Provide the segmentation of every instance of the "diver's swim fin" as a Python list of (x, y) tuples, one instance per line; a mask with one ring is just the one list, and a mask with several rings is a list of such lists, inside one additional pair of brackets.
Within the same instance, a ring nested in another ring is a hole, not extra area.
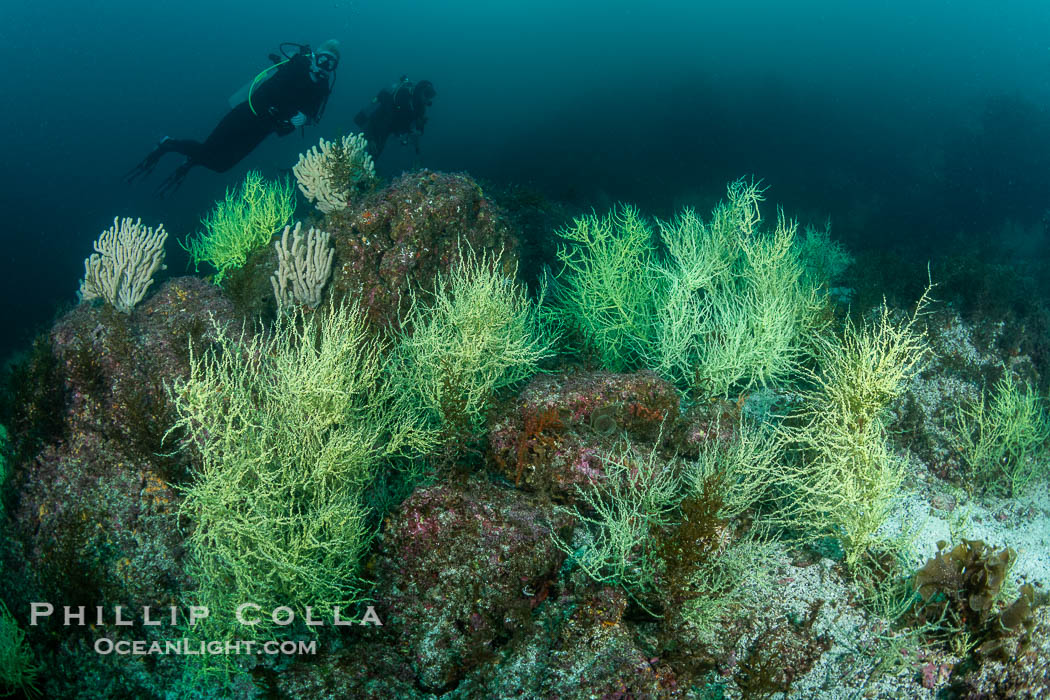
[(183, 182), (188, 172), (193, 166), (193, 162), (187, 161), (181, 165), (167, 178), (163, 181), (156, 191), (157, 196), (162, 198), (177, 191)]
[(139, 163), (125, 174), (122, 179), (127, 183), (131, 183), (140, 178), (148, 176), (155, 168), (160, 159), (165, 153), (170, 152), (164, 145), (172, 139), (166, 135), (159, 142), (156, 148)]
[(162, 154), (155, 150), (122, 177), (123, 181), (130, 184), (138, 179), (149, 175), (154, 169)]

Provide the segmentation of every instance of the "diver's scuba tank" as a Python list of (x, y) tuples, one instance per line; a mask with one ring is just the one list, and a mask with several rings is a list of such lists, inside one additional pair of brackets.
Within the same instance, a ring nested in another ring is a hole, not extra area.
[[(313, 52), (308, 44), (300, 44), (292, 42), (282, 42), (279, 46), (280, 55), (272, 53), (268, 56), (272, 64), (261, 71), (251, 80), (244, 85), (227, 100), (231, 109), (247, 101), (253, 114), (258, 115), (251, 101), (252, 95), (259, 86), (275, 74), (280, 67), (299, 55), (309, 55)], [(290, 56), (285, 47), (294, 47), (298, 50)]]

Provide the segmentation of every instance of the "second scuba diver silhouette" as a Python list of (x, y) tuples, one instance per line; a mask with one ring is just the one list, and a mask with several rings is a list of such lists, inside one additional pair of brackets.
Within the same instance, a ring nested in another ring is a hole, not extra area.
[[(280, 44), (282, 56), (269, 55), (273, 63), (230, 99), (232, 109), (218, 124), (204, 142), (165, 137), (151, 153), (124, 177), (129, 182), (151, 173), (163, 155), (172, 152), (181, 154), (188, 158), (156, 190), (162, 196), (177, 189), (194, 166), (201, 166), (220, 173), (227, 171), (250, 153), (272, 132), (284, 136), (309, 123), (318, 123), (331, 93), (340, 56), (338, 40), (327, 40), (314, 52), (309, 46), (289, 43)], [(299, 50), (292, 55), (285, 54), (286, 45)]]
[(419, 139), (423, 132), (427, 120), (426, 111), (437, 94), (432, 83), (426, 79), (416, 83), (409, 82), (406, 76), (402, 76), (398, 82), (380, 91), (369, 106), (359, 112), (354, 120), (366, 138), (370, 155), (375, 159), (381, 154), (390, 135), (401, 136), (402, 144), (412, 143), (417, 155), (419, 151)]

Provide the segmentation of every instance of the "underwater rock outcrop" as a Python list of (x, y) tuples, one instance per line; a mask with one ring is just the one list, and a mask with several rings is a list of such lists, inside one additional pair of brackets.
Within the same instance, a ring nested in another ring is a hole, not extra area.
[(489, 460), (496, 470), (521, 488), (546, 494), (557, 500), (572, 500), (576, 486), (584, 487), (602, 478), (601, 455), (625, 435), (630, 441), (647, 443), (670, 438), (679, 416), (679, 398), (673, 386), (649, 370), (635, 373), (587, 372), (539, 376), (530, 383), (517, 398), (491, 421)]
[[(406, 310), (409, 292), (430, 291), (436, 273), (445, 273), (460, 259), (459, 248), (468, 246), (477, 251), (503, 251), (502, 264), (509, 273), (517, 262), (518, 240), (503, 210), (485, 195), (480, 186), (469, 176), (424, 170), (405, 173), (386, 186), (354, 199), (348, 208), (311, 221), (311, 225), (330, 234), (335, 251), (331, 277), (323, 293), (321, 304), (339, 300), (360, 301), (367, 319), (377, 329), (398, 329), (401, 311)], [(249, 316), (257, 314), (270, 315), (275, 306), (270, 277), (277, 268), (277, 255), (272, 245), (253, 252), (244, 267), (230, 273), (224, 285), (241, 312)]]
[[(193, 584), (184, 568), (182, 538), (176, 518), (181, 497), (174, 485), (183, 479), (189, 466), (167, 454), (175, 448), (160, 441), (170, 424), (171, 409), (164, 386), (188, 371), (190, 342), (200, 349), (209, 341), (209, 314), (221, 322), (232, 320), (232, 308), (219, 288), (192, 277), (169, 280), (129, 316), (102, 304), (80, 304), (57, 321), (41, 350), (51, 358), (49, 376), (24, 375), (21, 381), (46, 385), (56, 396), (51, 408), (60, 410), (52, 433), (42, 445), (22, 444), (8, 489), (15, 493), (9, 512), (9, 542), (4, 553), (4, 569), (8, 579), (7, 604), (26, 611), (30, 601), (51, 603), (58, 612), (37, 628), (36, 640), (49, 639), (46, 666), (66, 668), (69, 676), (48, 675), (47, 693), (74, 697), (64, 684), (91, 676), (99, 696), (146, 695), (165, 685), (177, 672), (169, 662), (156, 663), (142, 656), (102, 656), (92, 649), (97, 606), (103, 609), (105, 635), (114, 641), (135, 639), (160, 640), (172, 636), (170, 627), (114, 626), (115, 606), (123, 606), (125, 617), (136, 617), (144, 606), (167, 611)], [(85, 607), (83, 624), (62, 625), (62, 606)], [(39, 410), (29, 404), (21, 410), (30, 415)]]
[(370, 194), (346, 212), (329, 217), (328, 228), (335, 242), (336, 256), (330, 288), (334, 298), (348, 297), (360, 300), (369, 320), (381, 326), (397, 326), (399, 306), (410, 290), (430, 289), (435, 273), (446, 272), (459, 258), (459, 248), (470, 245), (475, 251), (505, 250), (502, 261), (509, 271), (516, 261), (516, 243), (500, 209), (487, 198), (474, 180), (465, 174), (448, 174), (423, 170), (402, 175), (386, 187)]
[(380, 582), (377, 598), (382, 604), (384, 620), (407, 648), (419, 680), (426, 688), (436, 691), (454, 686), (472, 667), (494, 658), (497, 650), (515, 637), (532, 632), (531, 611), (547, 597), (550, 583), (562, 560), (550, 536), (551, 507), (517, 492), (476, 480), (463, 485), (440, 485), (417, 490), (388, 521), (377, 565)]

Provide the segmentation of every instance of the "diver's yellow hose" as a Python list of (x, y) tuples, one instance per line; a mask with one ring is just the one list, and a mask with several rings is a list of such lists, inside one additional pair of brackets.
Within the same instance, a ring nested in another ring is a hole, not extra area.
[(249, 107), (253, 114), (259, 116), (252, 104), (252, 93), (256, 85), (264, 75), (270, 71), (278, 68), (289, 61), (291, 59), (285, 59), (285, 60), (266, 68), (257, 74), (250, 85), (248, 93), (248, 101)]

